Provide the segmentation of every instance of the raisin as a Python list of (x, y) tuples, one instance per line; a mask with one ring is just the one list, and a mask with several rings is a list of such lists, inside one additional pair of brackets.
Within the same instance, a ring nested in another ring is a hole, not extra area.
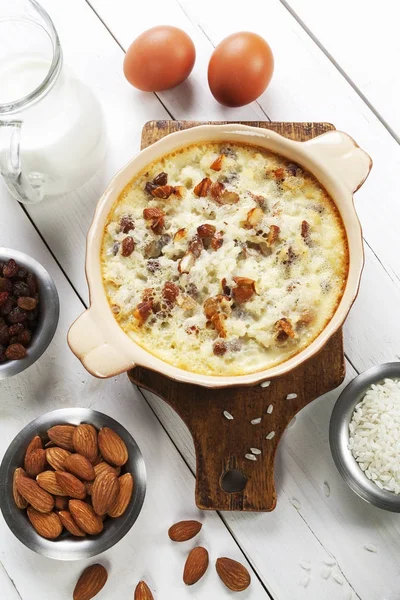
[(16, 300), (14, 296), (9, 296), (5, 303), (0, 307), (0, 314), (4, 316), (7, 316), (12, 310), (15, 305), (15, 300)]
[(9, 279), (2, 277), (0, 277), (0, 292), (12, 292), (12, 287), (13, 287), (12, 283)]
[(37, 305), (37, 301), (35, 298), (29, 297), (19, 297), (17, 301), (18, 307), (19, 307), (23, 309), (29, 311), (33, 310)]
[(24, 280), (27, 278), (28, 272), (24, 267), (19, 267), (16, 277), (20, 280)]
[(4, 345), (0, 345), (0, 363), (4, 362), (8, 359), (7, 358), (5, 354), (5, 347)]
[(157, 186), (163, 186), (167, 184), (168, 182), (168, 174), (164, 172), (160, 172), (157, 176), (154, 177), (153, 182)]
[(17, 342), (25, 347), (29, 345), (31, 341), (32, 336), (31, 332), (27, 329), (24, 329), (17, 337)]
[(148, 194), (152, 195), (153, 190), (157, 188), (158, 187), (157, 184), (155, 184), (151, 182), (147, 182), (144, 189)]
[(18, 360), (24, 358), (26, 355), (26, 350), (24, 346), (20, 344), (16, 343), (11, 345), (6, 349), (5, 354), (6, 358), (9, 360)]
[(32, 296), (37, 292), (37, 280), (36, 276), (32, 273), (28, 273), (27, 277), (26, 282), (29, 287), (29, 295)]
[(27, 313), (27, 320), (29, 321), (33, 321), (37, 319), (38, 313), (38, 307), (35, 308)]
[(162, 295), (165, 300), (168, 304), (175, 304), (177, 298), (179, 294), (179, 289), (177, 285), (172, 282), (168, 281), (167, 281), (164, 286), (163, 290), (162, 291)]
[(160, 269), (160, 264), (158, 260), (148, 260), (147, 263), (147, 268), (149, 272), (153, 273)]
[(9, 345), (15, 344), (18, 343), (18, 336), (12, 336), (9, 340)]
[(292, 176), (296, 176), (297, 174), (297, 172), (299, 169), (301, 173), (301, 169), (298, 164), (293, 163), (290, 163), (286, 165), (286, 169)]
[(17, 323), (10, 326), (8, 331), (10, 336), (18, 336), (24, 329), (24, 325), (23, 327), (22, 323)]
[(220, 148), (220, 153), (223, 155), (228, 156), (234, 158), (238, 157), (237, 156), (236, 152), (231, 148), (226, 146)]
[(13, 285), (13, 294), (17, 297), (26, 296), (30, 296), (30, 289), (27, 283), (26, 283), (22, 281), (16, 281)]
[(1, 307), (4, 303), (5, 304), (9, 297), (9, 292), (0, 292), (0, 305)]
[(121, 218), (120, 223), (120, 231), (126, 234), (130, 232), (128, 231), (134, 230), (135, 226), (133, 219), (130, 216), (126, 215)]
[(121, 255), (124, 257), (129, 257), (132, 253), (135, 247), (135, 244), (133, 239), (131, 236), (127, 236), (122, 242), (121, 247)]
[(10, 335), (8, 326), (5, 324), (4, 324), (0, 326), (0, 344), (3, 345), (7, 345), (9, 342)]
[(227, 349), (226, 343), (222, 341), (215, 341), (213, 345), (213, 353), (217, 356), (222, 356), (226, 353)]
[(15, 277), (14, 276), (18, 274), (19, 267), (15, 261), (14, 259), (9, 259), (3, 268), (3, 276), (7, 278)]
[(13, 308), (9, 314), (8, 319), (10, 324), (21, 323), (25, 322), (27, 319), (27, 312), (21, 308), (17, 306), (17, 307)]

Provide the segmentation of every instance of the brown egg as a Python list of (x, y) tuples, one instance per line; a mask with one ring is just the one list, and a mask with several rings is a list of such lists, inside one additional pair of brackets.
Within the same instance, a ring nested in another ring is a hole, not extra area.
[(210, 60), (208, 70), (208, 80), (211, 92), (217, 101), (226, 106), (236, 107), (245, 105), (255, 100), (264, 92), (270, 81), (273, 73), (274, 65), (273, 55), (270, 47), (262, 37), (254, 33), (248, 32), (237, 32), (224, 39), (215, 49)]
[(125, 57), (123, 66), (126, 79), (135, 87), (144, 91), (154, 92), (168, 89), (178, 85), (186, 79), (192, 70), (196, 56), (194, 44), (189, 36), (182, 30), (172, 26), (157, 26), (146, 31), (139, 35), (129, 47)]

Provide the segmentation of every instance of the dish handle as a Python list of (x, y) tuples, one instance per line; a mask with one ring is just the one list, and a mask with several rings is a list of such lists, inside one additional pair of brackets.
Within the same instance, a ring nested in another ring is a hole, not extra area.
[(69, 329), (68, 336), (68, 343), (70, 348), (88, 371), (93, 375), (100, 378), (107, 378), (126, 371), (135, 367), (135, 363), (118, 348), (108, 340), (98, 319), (93, 308), (90, 308), (79, 316)]
[(334, 130), (321, 135), (302, 143), (307, 149), (309, 156), (319, 163), (323, 162), (345, 185), (351, 193), (357, 191), (365, 181), (368, 176), (373, 164), (370, 156), (356, 144), (353, 138), (342, 132)]

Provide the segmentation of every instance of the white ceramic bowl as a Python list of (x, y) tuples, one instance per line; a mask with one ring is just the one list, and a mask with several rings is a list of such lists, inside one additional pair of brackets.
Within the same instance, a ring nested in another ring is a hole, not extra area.
[[(212, 388), (251, 385), (285, 374), (318, 352), (342, 325), (357, 295), (364, 260), (361, 228), (353, 203), (353, 194), (364, 182), (372, 166), (372, 160), (348, 135), (338, 131), (332, 131), (305, 142), (290, 140), (270, 130), (232, 123), (225, 125), (205, 125), (170, 134), (142, 151), (118, 172), (99, 201), (87, 240), (86, 271), (90, 294), (91, 306), (71, 327), (68, 337), (70, 347), (89, 372), (98, 377), (109, 377), (137, 366), (141, 366), (158, 371), (175, 380), (192, 383)], [(193, 373), (176, 367), (152, 355), (129, 338), (117, 324), (107, 300), (101, 277), (100, 255), (103, 233), (109, 211), (123, 189), (148, 164), (168, 153), (195, 143), (208, 142), (236, 142), (256, 145), (281, 155), (299, 164), (312, 173), (331, 195), (342, 217), (348, 238), (350, 259), (348, 278), (345, 290), (335, 314), (325, 328), (311, 344), (289, 360), (265, 370), (241, 376), (216, 376)]]

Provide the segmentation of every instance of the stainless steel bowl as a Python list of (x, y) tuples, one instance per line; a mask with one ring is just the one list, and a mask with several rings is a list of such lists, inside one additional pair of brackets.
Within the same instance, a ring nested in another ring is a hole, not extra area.
[(367, 390), (371, 385), (381, 383), (385, 378), (400, 379), (400, 362), (393, 362), (374, 367), (359, 375), (350, 382), (340, 395), (334, 407), (331, 417), (329, 434), (330, 446), (334, 461), (340, 473), (345, 481), (354, 492), (365, 501), (382, 509), (394, 512), (400, 512), (400, 496), (392, 492), (380, 489), (377, 485), (367, 478), (359, 467), (351, 452), (348, 448), (349, 438), (349, 426), (355, 407), (363, 398)]
[(51, 342), (57, 327), (59, 316), (59, 301), (56, 287), (51, 277), (41, 264), (31, 257), (19, 251), (5, 248), (0, 248), (0, 261), (4, 262), (12, 258), (20, 265), (36, 275), (38, 282), (40, 296), (38, 325), (32, 337), (31, 343), (27, 349), (27, 353), (26, 357), (20, 360), (8, 361), (4, 363), (0, 363), (0, 380), (14, 375), (23, 371), (35, 362), (43, 353)]
[[(14, 438), (4, 456), (0, 469), (1, 492), (0, 497), (0, 507), (7, 524), (16, 537), (26, 546), (37, 553), (54, 559), (65, 560), (73, 560), (92, 557), (100, 554), (114, 545), (128, 533), (140, 513), (144, 501), (146, 486), (146, 472), (143, 458), (139, 448), (129, 432), (115, 420), (108, 416), (95, 410), (80, 408), (66, 408), (47, 413), (31, 422)], [(79, 424), (84, 422), (93, 424), (98, 429), (105, 426), (112, 428), (124, 441), (128, 448), (129, 458), (121, 472), (130, 472), (134, 479), (134, 491), (132, 499), (125, 513), (119, 518), (105, 520), (103, 532), (96, 536), (89, 536), (85, 538), (73, 538), (65, 532), (57, 540), (48, 540), (38, 535), (29, 522), (25, 511), (18, 509), (14, 502), (12, 492), (12, 482), (14, 469), (22, 465), (26, 448), (32, 438), (37, 434), (44, 438), (48, 429), (57, 424)]]

